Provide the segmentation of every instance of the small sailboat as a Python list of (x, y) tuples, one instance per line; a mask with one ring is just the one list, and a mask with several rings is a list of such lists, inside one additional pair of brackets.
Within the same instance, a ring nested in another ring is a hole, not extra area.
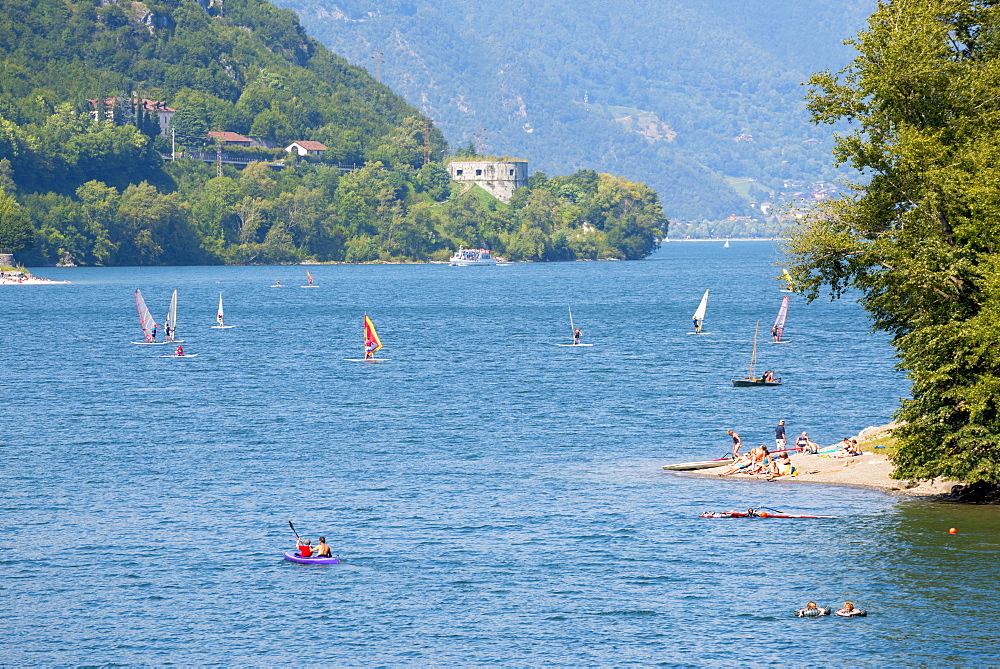
[(789, 303), (789, 296), (785, 295), (783, 298), (777, 315), (771, 330), (772, 339), (772, 343), (789, 343), (788, 340), (782, 340), (782, 337), (786, 322)]
[(234, 325), (226, 325), (224, 322), (224, 315), (223, 304), (222, 291), (220, 293), (219, 303), (217, 313), (217, 325), (211, 326), (214, 329), (225, 329), (235, 327)]
[(389, 359), (375, 357), (375, 353), (383, 347), (374, 325), (370, 318), (365, 313), (364, 318), (364, 341), (365, 357), (360, 359), (344, 359), (348, 361), (377, 362), (384, 362)]
[(754, 377), (754, 371), (756, 360), (757, 340), (759, 332), (759, 321), (757, 321), (755, 328), (755, 332), (752, 351), (748, 373), (747, 377), (731, 380), (734, 387), (778, 386), (781, 385), (781, 379), (773, 377), (773, 372), (769, 371), (764, 373), (761, 377)]
[(706, 313), (709, 293), (709, 290), (706, 290), (696, 310), (693, 315), (694, 332), (688, 334), (711, 334), (706, 332), (702, 332), (702, 328)]
[(567, 347), (586, 347), (593, 346), (593, 344), (587, 344), (581, 343), (580, 338), (582, 336), (582, 332), (578, 330), (575, 326), (573, 319), (571, 308), (568, 306), (569, 313), (569, 317), (571, 328), (572, 343), (557, 343), (556, 346)]
[(727, 238), (724, 244), (724, 248), (729, 248), (730, 246), (729, 241)]
[(177, 327), (177, 307), (178, 291), (175, 289), (172, 294), (167, 316), (164, 322), (164, 333), (166, 337), (166, 343), (183, 343), (184, 340), (177, 339), (176, 329)]
[(309, 271), (307, 269), (306, 273), (307, 279), (307, 285), (301, 286), (300, 287), (306, 288), (319, 287), (314, 284), (314, 280)]
[(157, 325), (146, 305), (140, 290), (137, 289), (134, 294), (141, 328), (144, 336), (144, 341), (131, 343), (142, 345), (162, 345), (167, 342), (156, 342), (156, 335)]

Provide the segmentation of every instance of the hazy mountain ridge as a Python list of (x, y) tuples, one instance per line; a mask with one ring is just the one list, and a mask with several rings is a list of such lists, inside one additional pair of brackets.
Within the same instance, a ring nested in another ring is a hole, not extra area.
[[(686, 218), (717, 217), (749, 213), (747, 202), (726, 185), (723, 176), (749, 176), (759, 180), (762, 192), (779, 189), (783, 179), (810, 181), (836, 178), (829, 166), (830, 128), (810, 125), (803, 103), (803, 83), (813, 70), (844, 66), (852, 53), (841, 41), (854, 35), (874, 6), (873, 0), (846, 0), (833, 6), (818, 1), (722, 3), (705, 0), (626, 1), (583, 0), (569, 5), (545, 1), (528, 6), (501, 0), (487, 10), (469, 0), (418, 0), (374, 3), (369, 0), (282, 0), (282, 4), (298, 12), (311, 33), (350, 61), (381, 73), (383, 81), (432, 118), (453, 143), (480, 142), (487, 152), (516, 154), (529, 160), (532, 168), (558, 173), (586, 167), (645, 181), (658, 190), (669, 216)], [(590, 114), (584, 100), (603, 106), (622, 106), (648, 111), (677, 134), (669, 140), (651, 141), (598, 113)]]

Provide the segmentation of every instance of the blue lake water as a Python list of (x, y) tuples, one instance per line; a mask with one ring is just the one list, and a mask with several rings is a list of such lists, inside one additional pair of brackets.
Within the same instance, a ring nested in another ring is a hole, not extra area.
[[(890, 496), (865, 489), (691, 478), (662, 472), (667, 462), (717, 457), (729, 450), (726, 428), (739, 430), (747, 444), (770, 443), (778, 419), (826, 444), (888, 420), (908, 386), (883, 335), (874, 334), (856, 303), (792, 299), (785, 346), (760, 341), (760, 369), (773, 368), (786, 382), (781, 388), (733, 389), (729, 378), (745, 375), (756, 320), (766, 336), (781, 300), (774, 244), (669, 243), (648, 261), (453, 268), (439, 265), (311, 267), (319, 288), (305, 289), (303, 267), (84, 268), (36, 271), (72, 285), (0, 288), (0, 479), (4, 530), (0, 539), (0, 662), (7, 664), (271, 664), (313, 661), (352, 665), (445, 664), (613, 665), (759, 663), (998, 664), (995, 563), (1000, 554), (1000, 518), (995, 510)], [(132, 346), (140, 336), (133, 298), (139, 287), (160, 323), (174, 288), (180, 295), (179, 334), (193, 359), (160, 358), (167, 347)], [(306, 537), (324, 534), (344, 563), (327, 567), (294, 565), (280, 558), (293, 545), (288, 520)], [(705, 520), (699, 512), (757, 506), (840, 516), (837, 520)], [(872, 612), (866, 619), (794, 619), (790, 613), (812, 599), (831, 607), (850, 600)], [(344, 361), (362, 356), (362, 315), (367, 311), (380, 331), (384, 365)], [(711, 290), (704, 336), (689, 335), (692, 314), (705, 288)], [(570, 341), (568, 306), (591, 348), (556, 347)], [(210, 330), (221, 290), (231, 330)]]

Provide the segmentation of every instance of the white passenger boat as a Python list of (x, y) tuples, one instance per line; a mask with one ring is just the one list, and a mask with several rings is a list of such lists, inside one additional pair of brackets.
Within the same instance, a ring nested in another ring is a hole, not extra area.
[(460, 248), (449, 260), (450, 266), (496, 266), (497, 262), (492, 256), (489, 250), (485, 249), (464, 249)]

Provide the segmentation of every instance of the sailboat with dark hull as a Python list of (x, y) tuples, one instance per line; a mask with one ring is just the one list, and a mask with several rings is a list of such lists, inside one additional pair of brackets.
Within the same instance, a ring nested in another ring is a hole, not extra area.
[(755, 332), (753, 346), (748, 373), (747, 377), (732, 379), (732, 383), (734, 387), (781, 386), (782, 383), (780, 378), (775, 378), (770, 370), (759, 377), (754, 377), (754, 371), (756, 363), (756, 358), (757, 342), (759, 330), (759, 320), (755, 327)]

